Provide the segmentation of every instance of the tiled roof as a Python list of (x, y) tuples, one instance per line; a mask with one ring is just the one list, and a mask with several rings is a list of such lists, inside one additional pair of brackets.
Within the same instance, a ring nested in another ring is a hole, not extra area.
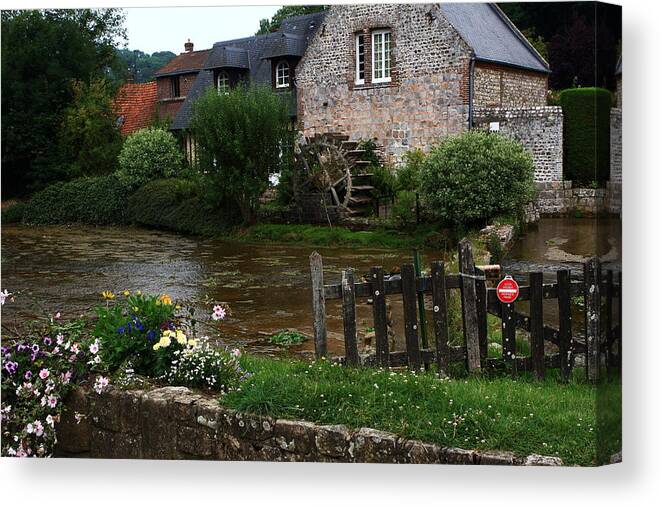
[(207, 58), (211, 50), (205, 50), (186, 52), (182, 53), (175, 57), (162, 67), (157, 70), (155, 74), (156, 77), (160, 77), (186, 73), (197, 72), (202, 69)]
[(154, 120), (156, 116), (157, 90), (157, 85), (155, 81), (145, 83), (127, 83), (120, 88), (114, 102), (120, 131), (122, 135), (128, 135), (142, 128), (148, 127)]
[(273, 58), (281, 56), (297, 56), (302, 57), (307, 46), (306, 41), (302, 36), (286, 33), (282, 33), (276, 38), (274, 38), (265, 50), (261, 58)]
[[(209, 56), (187, 96), (171, 125), (171, 129), (176, 130), (188, 128), (192, 112), (194, 102), (208, 87), (213, 86), (213, 69), (222, 68), (241, 68), (247, 71), (250, 82), (257, 84), (271, 84), (271, 64), (266, 55), (278, 52), (281, 45), (282, 35), (286, 33), (288, 38), (296, 38), (302, 46), (298, 50), (302, 56), (310, 39), (320, 25), (324, 17), (324, 11), (311, 14), (293, 17), (283, 20), (279, 30), (272, 33), (225, 41), (216, 42), (210, 52)], [(292, 52), (292, 56), (298, 55)], [(292, 112), (296, 111), (293, 106)]]
[(476, 60), (504, 64), (519, 68), (546, 73), (550, 72), (548, 64), (537, 52), (527, 40), (501, 10), (495, 4), (481, 3), (441, 3), (440, 8), (446, 18), (459, 33), (466, 43), (473, 49)]

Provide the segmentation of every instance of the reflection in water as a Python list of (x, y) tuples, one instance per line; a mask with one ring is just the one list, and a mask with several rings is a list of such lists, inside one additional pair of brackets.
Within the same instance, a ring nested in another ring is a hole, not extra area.
[[(3, 307), (3, 317), (9, 319), (35, 316), (29, 295), (49, 312), (62, 311), (63, 315), (81, 314), (99, 302), (99, 291), (141, 290), (146, 293), (169, 293), (173, 298), (194, 301), (200, 306), (206, 301), (227, 303), (233, 315), (219, 327), (225, 341), (269, 351), (267, 337), (284, 328), (294, 328), (312, 336), (309, 260), (310, 247), (271, 245), (254, 245), (190, 238), (169, 233), (128, 228), (40, 227), (5, 226), (2, 231), (2, 288), (24, 293), (14, 303)], [(381, 265), (388, 271), (412, 259), (407, 253), (375, 249), (317, 248), (323, 256), (326, 284), (339, 283), (342, 269), (353, 266), (357, 278), (368, 273), (370, 266)], [(339, 301), (329, 301), (327, 305), (330, 352), (340, 351), (342, 346), (342, 325)], [(361, 298), (357, 306), (358, 328), (362, 335), (371, 325), (371, 307)], [(393, 299), (396, 327), (401, 326), (401, 300)], [(296, 350), (313, 350), (313, 344), (310, 339)]]

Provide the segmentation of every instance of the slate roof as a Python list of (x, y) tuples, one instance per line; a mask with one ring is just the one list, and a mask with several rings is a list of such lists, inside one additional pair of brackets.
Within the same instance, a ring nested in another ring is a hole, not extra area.
[(301, 36), (282, 32), (277, 38), (269, 42), (261, 58), (273, 58), (283, 56), (296, 56), (303, 57), (307, 45), (306, 40)]
[[(247, 70), (250, 81), (256, 84), (271, 84), (271, 64), (268, 58), (287, 55), (296, 56), (302, 56), (312, 35), (321, 24), (325, 14), (324, 11), (306, 15), (291, 17), (283, 20), (279, 30), (272, 33), (225, 41), (216, 42), (210, 51), (207, 58), (184, 102), (177, 113), (170, 127), (173, 130), (180, 130), (188, 127), (192, 113), (193, 103), (209, 86), (213, 86), (213, 69), (222, 68), (238, 68)], [(283, 39), (298, 41), (299, 46), (293, 48), (300, 53), (281, 53), (281, 51), (291, 51), (291, 47), (286, 43), (283, 50)], [(292, 113), (295, 114), (295, 104), (292, 108)]]
[(117, 115), (119, 128), (122, 135), (128, 135), (140, 129), (150, 126), (156, 117), (157, 91), (157, 83), (153, 81), (146, 83), (129, 83), (125, 84), (120, 88), (114, 101), (115, 111)]
[(539, 72), (550, 73), (549, 65), (537, 52), (527, 40), (501, 10), (495, 4), (481, 3), (442, 3), (440, 8), (449, 23), (456, 29), (467, 44), (472, 48), (477, 61), (491, 62)]
[(165, 65), (158, 69), (154, 75), (157, 77), (162, 77), (188, 73), (197, 72), (203, 68), (204, 64), (208, 57), (211, 50), (205, 50), (185, 52), (176, 56)]

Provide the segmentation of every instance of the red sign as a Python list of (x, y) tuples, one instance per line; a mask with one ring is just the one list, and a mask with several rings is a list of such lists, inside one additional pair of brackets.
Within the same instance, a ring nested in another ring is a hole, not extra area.
[(505, 278), (501, 280), (497, 286), (496, 291), (498, 299), (503, 303), (510, 303), (514, 302), (517, 298), (519, 294), (519, 287), (517, 282), (510, 276), (506, 276)]

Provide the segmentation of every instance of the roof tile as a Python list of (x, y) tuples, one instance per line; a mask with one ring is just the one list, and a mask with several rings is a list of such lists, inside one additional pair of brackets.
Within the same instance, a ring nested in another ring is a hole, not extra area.
[(115, 110), (118, 118), (120, 133), (123, 135), (128, 135), (140, 129), (150, 126), (156, 117), (157, 89), (157, 85), (155, 81), (145, 83), (128, 83), (123, 85), (119, 90), (115, 100)]

